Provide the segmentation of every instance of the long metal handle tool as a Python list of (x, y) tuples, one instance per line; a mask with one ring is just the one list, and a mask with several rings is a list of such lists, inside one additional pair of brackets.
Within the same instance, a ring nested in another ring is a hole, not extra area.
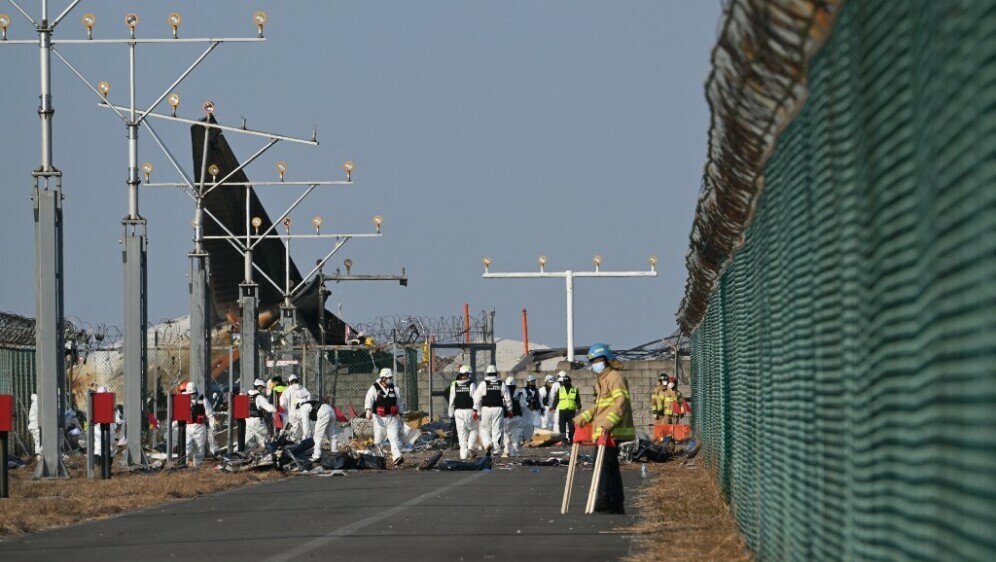
[(594, 513), (597, 492), (601, 476), (604, 461), (605, 445), (598, 445), (598, 451), (596, 457), (593, 477), (585, 512), (586, 514), (590, 514)]
[(577, 464), (577, 460), (579, 452), (579, 442), (573, 442), (571, 450), (570, 457), (564, 494), (562, 503), (561, 514), (567, 514), (573, 486), (574, 477)]

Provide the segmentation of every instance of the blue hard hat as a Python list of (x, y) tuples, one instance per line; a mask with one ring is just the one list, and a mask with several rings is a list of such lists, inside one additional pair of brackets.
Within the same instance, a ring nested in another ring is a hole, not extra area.
[(597, 343), (592, 345), (587, 354), (587, 358), (590, 362), (599, 357), (603, 357), (607, 360), (612, 360), (616, 357), (610, 347), (606, 344)]

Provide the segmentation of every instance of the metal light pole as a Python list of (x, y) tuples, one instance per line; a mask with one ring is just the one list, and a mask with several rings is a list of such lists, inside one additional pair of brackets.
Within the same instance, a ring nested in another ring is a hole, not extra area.
[[(136, 39), (135, 30), (140, 18), (134, 13), (127, 14), (124, 21), (131, 31), (128, 39), (92, 39), (96, 17), (88, 12), (81, 21), (87, 29), (87, 40), (52, 40), (52, 31), (82, 0), (74, 0), (49, 24), (47, 0), (41, 0), (42, 20), (38, 24), (13, 0), (8, 1), (30, 22), (39, 34), (41, 81), (42, 165), (35, 171), (36, 269), (38, 332), (37, 366), (39, 374), (53, 373), (54, 385), (43, 374), (39, 384), (39, 413), (43, 427), (43, 440), (53, 444), (59, 438), (56, 433), (62, 424), (61, 408), (54, 402), (65, 401), (65, 370), (61, 360), (63, 304), (61, 173), (52, 166), (51, 56), (53, 52), (92, 91), (125, 122), (128, 141), (128, 212), (122, 220), (123, 237), (125, 320), (124, 344), (126, 395), (126, 428), (143, 428), (145, 420), (143, 396), (146, 390), (147, 344), (144, 328), (147, 318), (147, 223), (138, 211), (138, 129), (147, 115), (159, 105), (204, 59), (219, 43), (263, 41), (262, 30), (267, 14), (258, 11), (252, 18), (259, 32), (256, 38), (178, 39), (177, 28), (182, 20), (177, 12), (170, 14), (167, 21), (173, 31), (171, 39)], [(137, 44), (164, 43), (208, 43), (210, 47), (144, 112), (137, 111), (135, 101), (135, 49)], [(95, 88), (54, 46), (62, 44), (86, 45), (109, 44), (124, 44), (129, 46), (130, 103), (128, 108), (112, 106), (105, 101), (110, 89), (110, 83), (100, 81)], [(48, 447), (36, 473), (40, 477), (65, 475), (65, 468), (57, 468), (59, 447)], [(127, 463), (144, 463), (141, 435), (128, 439)], [(3, 37), (0, 44), (34, 44), (34, 41), (7, 41), (5, 32), (10, 18), (2, 14)]]
[[(280, 181), (270, 182), (225, 182), (231, 175), (240, 170), (279, 140), (317, 144), (314, 138), (310, 141), (277, 135), (266, 134), (271, 141), (237, 169), (211, 185), (194, 198), (202, 197), (223, 184), (227, 187), (245, 187), (246, 194), (245, 234), (236, 234), (227, 229), (222, 222), (201, 206), (200, 210), (222, 228), (227, 234), (205, 236), (199, 232), (199, 240), (217, 239), (226, 241), (244, 257), (244, 279), (240, 286), (241, 319), (240, 328), (240, 354), (241, 376), (244, 381), (257, 379), (258, 351), (257, 339), (258, 289), (253, 272), (257, 272), (282, 294), (281, 323), (285, 328), (293, 326), (296, 321), (292, 300), (307, 282), (346, 242), (355, 237), (381, 237), (380, 229), (383, 219), (379, 216), (374, 217), (376, 233), (363, 234), (321, 233), (322, 216), (314, 216), (311, 221), (316, 230), (316, 234), (290, 234), (290, 228), (293, 222), (289, 215), (298, 207), (307, 196), (320, 186), (345, 186), (353, 184), (351, 177), (354, 163), (347, 161), (343, 166), (348, 179), (329, 181), (283, 181), (287, 166), (284, 162), (277, 162), (277, 170), (280, 175)], [(261, 235), (259, 230), (263, 223), (262, 218), (251, 216), (250, 195), (254, 187), (279, 186), (283, 188), (296, 185), (308, 187)], [(290, 241), (296, 238), (336, 239), (335, 247), (293, 288), (289, 277)], [(253, 261), (253, 252), (262, 240), (277, 239), (285, 242), (285, 265), (287, 272), (282, 285), (271, 278)], [(182, 183), (147, 184), (151, 187), (185, 187)], [(212, 125), (220, 129), (260, 135), (257, 132)], [(283, 235), (273, 233), (279, 223), (286, 229)]]
[(577, 271), (569, 270), (558, 272), (549, 272), (545, 271), (547, 260), (546, 256), (540, 256), (537, 261), (540, 266), (540, 272), (494, 273), (490, 273), (489, 269), (492, 262), (490, 257), (483, 258), (482, 262), (485, 268), (484, 278), (526, 279), (539, 278), (565, 278), (567, 314), (567, 360), (572, 363), (575, 359), (574, 350), (574, 278), (615, 278), (638, 277), (657, 277), (656, 266), (658, 260), (656, 256), (651, 256), (649, 260), (651, 271), (630, 271), (608, 272), (600, 270), (602, 260), (601, 256), (596, 255), (593, 260), (595, 271)]
[(32, 196), (35, 230), (36, 328), (36, 362), (39, 421), (43, 446), (42, 457), (34, 474), (34, 478), (68, 478), (68, 473), (61, 461), (64, 419), (62, 415), (66, 398), (64, 351), (64, 295), (62, 187), (62, 174), (53, 164), (52, 126), (54, 114), (52, 99), (51, 74), (52, 35), (56, 27), (80, 0), (75, 0), (53, 20), (49, 21), (48, 0), (41, 0), (41, 19), (37, 22), (15, 2), (10, 2), (31, 25), (39, 35), (37, 41), (7, 41), (7, 28), (12, 23), (8, 14), (0, 14), (0, 45), (39, 45), (40, 103), (37, 111), (40, 119), (41, 161), (39, 167), (32, 172), (33, 180)]
[[(194, 248), (188, 256), (191, 261), (190, 283), (191, 305), (191, 353), (190, 378), (200, 382), (206, 389), (210, 383), (210, 355), (211, 305), (208, 287), (209, 269), (209, 256), (202, 245), (205, 239), (204, 230), (205, 221), (209, 219), (231, 236), (229, 241), (238, 252), (245, 254), (245, 248), (234, 241), (238, 238), (227, 227), (204, 206), (205, 197), (220, 186), (246, 187), (247, 191), (247, 214), (249, 203), (249, 193), (253, 184), (246, 182), (228, 182), (227, 180), (242, 170), (280, 141), (285, 141), (314, 146), (318, 144), (314, 134), (311, 139), (300, 138), (243, 128), (237, 128), (220, 125), (211, 118), (216, 108), (213, 102), (205, 102), (202, 106), (206, 114), (205, 118), (199, 121), (175, 117), (176, 108), (180, 101), (179, 96), (172, 94), (170, 100), (174, 115), (147, 113), (143, 116), (191, 124), (203, 127), (205, 137), (198, 182), (192, 181), (156, 133), (150, 128), (152, 136), (174, 168), (184, 178), (182, 183), (152, 183), (148, 181), (154, 166), (148, 162), (142, 165), (146, 175), (146, 187), (168, 187), (180, 189), (195, 201), (194, 228)], [(251, 136), (267, 137), (268, 142), (250, 157), (219, 179), (220, 167), (207, 162), (210, 133), (212, 129), (220, 131), (232, 131)], [(255, 334), (256, 286), (247, 288), (241, 285), (240, 298), (253, 311), (250, 324), (242, 323), (243, 333), (250, 328)], [(254, 345), (254, 339), (240, 341), (240, 358), (247, 345)], [(248, 371), (242, 371), (242, 375), (255, 377), (254, 363)], [(250, 352), (246, 357), (252, 358), (256, 355)], [(260, 182), (264, 184), (275, 184), (278, 182)], [(251, 252), (247, 259), (251, 264)]]
[[(111, 84), (101, 81), (95, 88), (63, 55), (55, 51), (59, 59), (89, 88), (101, 98), (101, 107), (112, 109), (123, 121), (127, 130), (128, 174), (128, 213), (122, 220), (124, 276), (124, 324), (125, 410), (126, 428), (144, 428), (145, 406), (142, 397), (147, 393), (147, 337), (143, 328), (147, 322), (147, 220), (139, 214), (138, 130), (143, 124), (156, 137), (146, 119), (167, 98), (175, 113), (180, 98), (173, 90), (194, 71), (217, 46), (224, 42), (263, 42), (261, 27), (259, 37), (178, 39), (177, 29), (182, 20), (178, 12), (172, 12), (167, 21), (173, 32), (171, 38), (136, 39), (135, 32), (140, 17), (131, 12), (124, 17), (130, 32), (127, 39), (92, 39), (92, 28), (97, 19), (91, 14), (84, 15), (83, 22), (88, 31), (88, 39), (62, 42), (78, 44), (126, 44), (129, 50), (129, 105), (123, 108), (107, 102)], [(136, 48), (138, 44), (179, 43), (208, 43), (207, 47), (191, 65), (143, 111), (136, 108)], [(209, 302), (206, 281), (208, 272), (207, 255), (196, 245), (189, 255), (191, 262), (191, 376), (193, 380), (204, 381), (210, 354)], [(129, 439), (124, 464), (146, 464), (140, 434)], [(152, 170), (145, 168), (146, 176)]]

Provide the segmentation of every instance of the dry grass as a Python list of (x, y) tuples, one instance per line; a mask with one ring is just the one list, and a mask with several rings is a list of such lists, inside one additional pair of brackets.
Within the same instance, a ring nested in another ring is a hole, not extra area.
[(251, 485), (259, 482), (282, 478), (281, 472), (273, 471), (231, 474), (212, 469), (207, 466), (203, 468), (149, 473), (115, 473), (110, 480), (86, 480), (85, 471), (71, 470), (72, 480), (32, 480), (32, 467), (27, 466), (11, 471), (10, 499), (0, 500), (0, 537), (22, 534), (108, 516), (143, 507), (183, 498), (190, 498), (227, 489)]
[(635, 534), (632, 554), (625, 559), (629, 562), (643, 562), (663, 560), (699, 560), (752, 561), (753, 557), (746, 547), (737, 529), (735, 521), (724, 501), (712, 475), (700, 465), (693, 462), (685, 465), (675, 462), (660, 464), (648, 464), (648, 469), (654, 479), (635, 502), (640, 512), (640, 523), (626, 530)]

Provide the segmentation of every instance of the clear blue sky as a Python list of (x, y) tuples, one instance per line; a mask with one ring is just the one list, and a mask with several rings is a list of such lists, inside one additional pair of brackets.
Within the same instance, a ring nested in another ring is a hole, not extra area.
[[(97, 14), (97, 38), (125, 37), (124, 13), (139, 13), (138, 37), (167, 37), (166, 15), (176, 9), (182, 13), (181, 37), (254, 35), (253, 10), (269, 12), (265, 44), (223, 44), (177, 90), (184, 98), (178, 114), (196, 119), (203, 100), (214, 100), (219, 121), (237, 126), (245, 114), (250, 127), (308, 137), (317, 124), (320, 147), (279, 144), (246, 170), (252, 180), (276, 179), (275, 161), (288, 161), (288, 179), (340, 178), (343, 159), (356, 161), (355, 186), (314, 195), (293, 218), (302, 226), (319, 212), (330, 231), (369, 232), (374, 213), (386, 217), (383, 239), (351, 241), (333, 262), (351, 257), (355, 273), (397, 273), (405, 265), (412, 281), (407, 289), (392, 283), (332, 284), (331, 310), (341, 303), (347, 322), (366, 322), (383, 315), (453, 316), (469, 301), (473, 312), (495, 308), (497, 336), (520, 338), (520, 309), (529, 309), (531, 341), (564, 346), (565, 292), (561, 280), (483, 280), (481, 257), (491, 255), (493, 272), (535, 270), (538, 254), (548, 255), (550, 270), (591, 269), (591, 256), (602, 254), (605, 269), (644, 269), (652, 252), (661, 258), (658, 279), (576, 281), (576, 339), (579, 345), (602, 340), (624, 348), (670, 334), (685, 281), (684, 256), (705, 156), (708, 115), (703, 86), (721, 14), (719, 1), (392, 1), (198, 2), (84, 1), (59, 28), (56, 38), (83, 38), (82, 13)], [(126, 210), (126, 130), (60, 62), (54, 61), (55, 165), (64, 171), (66, 313), (93, 324), (123, 325), (120, 220)], [(29, 174), (39, 163), (37, 47), (0, 47), (0, 154), (1, 310), (34, 317), (33, 228)], [(149, 320), (185, 315), (189, 307), (187, 277), (193, 207), (179, 191), (142, 189), (140, 211), (149, 221)], [(147, 105), (200, 53), (200, 45), (140, 46), (138, 105)], [(61, 51), (93, 82), (109, 80), (112, 103), (127, 103), (127, 49), (123, 46), (64, 46)], [(188, 127), (160, 122), (154, 124), (188, 171), (192, 166)], [(179, 180), (146, 131), (141, 132), (139, 160), (155, 164), (154, 182)], [(295, 243), (292, 255), (303, 270), (325, 253), (325, 243)], [(297, 195), (286, 188), (260, 193), (272, 216)], [(3, 3), (12, 20), (10, 39), (37, 38), (20, 15)], [(249, 157), (262, 143), (228, 134), (238, 157)], [(39, 1), (26, 0), (21, 6), (37, 14)], [(49, 11), (58, 13), (68, 2), (53, 1)]]

